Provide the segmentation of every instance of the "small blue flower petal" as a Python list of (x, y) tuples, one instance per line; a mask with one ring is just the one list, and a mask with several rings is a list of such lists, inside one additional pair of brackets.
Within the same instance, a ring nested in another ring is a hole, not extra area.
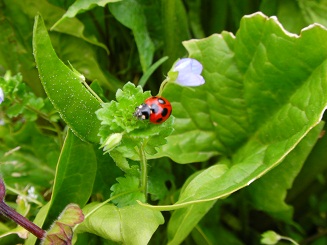
[(0, 105), (4, 100), (4, 94), (2, 89), (0, 87)]
[(178, 76), (176, 82), (181, 85), (184, 86), (198, 86), (204, 84), (205, 82), (204, 78), (200, 75), (203, 69), (203, 68), (202, 64), (198, 61), (194, 59), (190, 58), (184, 58), (182, 59), (181, 59), (175, 64), (173, 69), (174, 71), (178, 71)]
[(205, 82), (204, 78), (200, 75), (196, 74), (188, 73), (187, 74), (183, 74), (181, 77), (179, 76), (176, 81), (179, 84), (183, 86), (190, 86), (190, 87), (203, 85)]
[(202, 64), (198, 61), (194, 59), (190, 58), (185, 58), (181, 59), (176, 63), (174, 67), (174, 71), (185, 72), (191, 72), (200, 75), (203, 69), (203, 68)]

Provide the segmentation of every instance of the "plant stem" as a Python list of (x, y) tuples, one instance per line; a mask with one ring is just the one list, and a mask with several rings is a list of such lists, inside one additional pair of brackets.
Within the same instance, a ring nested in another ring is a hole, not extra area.
[(23, 216), (10, 207), (4, 202), (5, 192), (6, 192), (4, 183), (1, 177), (0, 178), (0, 214), (2, 214), (7, 217), (11, 219), (19, 225), (21, 226), (33, 234), (40, 239), (44, 237), (46, 232)]
[(99, 102), (101, 104), (103, 103), (102, 99), (95, 93), (87, 83), (84, 78), (83, 80), (82, 78), (82, 82), (83, 84), (88, 90)]
[(161, 83), (158, 94), (156, 95), (161, 96), (162, 93), (164, 88), (167, 84), (168, 83), (168, 79), (166, 79)]
[(280, 235), (280, 239), (286, 240), (294, 244), (294, 245), (298, 245), (300, 244), (296, 242), (296, 241), (289, 237), (281, 236)]
[(0, 213), (7, 217), (11, 219), (19, 225), (21, 226), (33, 234), (40, 239), (42, 239), (45, 235), (45, 231), (43, 230), (32, 222), (30, 221), (26, 218), (7, 205), (5, 202), (1, 201), (0, 204)]
[(145, 196), (145, 201), (147, 201), (147, 187), (148, 183), (147, 182), (148, 178), (147, 173), (148, 175), (147, 166), (147, 161), (145, 153), (143, 144), (141, 144), (141, 146), (139, 148), (140, 163), (141, 173), (141, 189), (143, 192)]

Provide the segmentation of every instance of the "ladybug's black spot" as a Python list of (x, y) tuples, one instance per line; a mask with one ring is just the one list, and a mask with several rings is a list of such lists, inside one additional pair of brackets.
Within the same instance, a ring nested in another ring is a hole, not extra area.
[(143, 119), (149, 119), (150, 115), (150, 113), (146, 111), (143, 111), (141, 117)]
[(164, 117), (168, 114), (168, 109), (166, 108), (164, 108), (161, 113), (161, 116)]
[(160, 123), (163, 119), (164, 118), (160, 118), (155, 121), (158, 123)]
[(161, 99), (163, 98), (158, 98), (158, 102), (161, 104), (166, 104), (165, 100)]

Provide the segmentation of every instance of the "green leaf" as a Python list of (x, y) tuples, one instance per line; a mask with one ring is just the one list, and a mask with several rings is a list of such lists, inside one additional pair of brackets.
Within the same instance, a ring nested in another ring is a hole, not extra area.
[(120, 0), (100, 0), (102, 1), (94, 0), (77, 0), (69, 7), (67, 11), (57, 23), (61, 21), (65, 18), (71, 18), (75, 17), (78, 13), (82, 13), (91, 9), (97, 6), (99, 6), (103, 7), (109, 3), (122, 1)]
[[(96, 174), (96, 157), (92, 145), (82, 141), (71, 132), (69, 131), (66, 138), (57, 166), (54, 186), (51, 199), (47, 206), (37, 214), (36, 220), (38, 225), (48, 227), (58, 216), (68, 203), (75, 203), (82, 207), (84, 206), (90, 197), (93, 188), (93, 184)], [(30, 244), (32, 244), (33, 238), (30, 238)]]
[(85, 221), (77, 227), (75, 232), (78, 233), (87, 232), (95, 234), (109, 240), (119, 243), (134, 245), (147, 244), (159, 225), (163, 224), (164, 220), (162, 215), (160, 212), (146, 209), (138, 205), (128, 206), (121, 208), (117, 208), (116, 206), (108, 204), (99, 208), (99, 204), (92, 203), (86, 206), (83, 210), (85, 217)]
[[(169, 86), (165, 93), (172, 101), (177, 125), (173, 134), (168, 139), (169, 143), (162, 148), (165, 154), (180, 162), (185, 162), (184, 156), (193, 161), (206, 159), (211, 155), (197, 157), (194, 153), (215, 149), (216, 153), (229, 156), (217, 166), (226, 163), (225, 172), (217, 174), (209, 168), (201, 172), (185, 184), (178, 201), (173, 206), (152, 206), (151, 209), (168, 210), (185, 207), (190, 208), (194, 204), (218, 199), (226, 196), (250, 184), (279, 164), (320, 121), (327, 104), (327, 79), (325, 75), (327, 71), (327, 30), (319, 26), (313, 26), (302, 31), (300, 37), (285, 32), (275, 18), (268, 18), (260, 14), (243, 17), (240, 29), (235, 38), (229, 34), (215, 35), (203, 40), (190, 41), (185, 44), (192, 57), (198, 59), (204, 66), (203, 74), (207, 83), (200, 88), (192, 89)], [(199, 144), (190, 137), (195, 133), (189, 129), (197, 129), (198, 138), (203, 137)], [(182, 210), (176, 210), (173, 216), (184, 218), (188, 213)], [(179, 100), (173, 99), (179, 92)], [(206, 136), (210, 132), (212, 138)], [(184, 154), (179, 153), (181, 148)], [(188, 158), (190, 153), (193, 159)], [(312, 41), (317, 44), (312, 46)]]
[(215, 203), (215, 201), (206, 202), (192, 205), (186, 208), (174, 211), (173, 215), (169, 222), (168, 227), (168, 240), (169, 240), (168, 244), (171, 245), (177, 244), (181, 244), (186, 237), (187, 237), (194, 227), (203, 217), (211, 208)]
[[(211, 201), (190, 205), (185, 208), (176, 210), (173, 213), (168, 225), (168, 237), (170, 245), (176, 244), (180, 244), (189, 234), (193, 229), (196, 224), (197, 224), (216, 202), (215, 200)], [(227, 166), (222, 164), (218, 164), (211, 167), (205, 170), (196, 173), (191, 176), (185, 183), (181, 191), (179, 199), (188, 196), (192, 196), (192, 198), (197, 199), (196, 195), (198, 190), (198, 188), (202, 188), (204, 186), (210, 185), (212, 180), (218, 178), (224, 174), (227, 170)]]
[(78, 76), (60, 61), (52, 47), (51, 42), (43, 21), (41, 17), (36, 16), (33, 34), (33, 49), (36, 62), (42, 83), (47, 94), (54, 106), (59, 112), (64, 120), (71, 128), (75, 134), (82, 139), (96, 143), (99, 142), (97, 134), (98, 134), (100, 123), (95, 114), (95, 111), (100, 108), (100, 104), (87, 90), (81, 83), (81, 78)]
[[(161, 155), (167, 155), (180, 162), (207, 160), (210, 155), (224, 154), (229, 157), (230, 166), (224, 174), (216, 177), (210, 172), (204, 171), (188, 183), (178, 201), (172, 206), (151, 207), (160, 210), (168, 210), (184, 207), (198, 202), (215, 200), (226, 196), (250, 184), (279, 164), (320, 120), (327, 105), (327, 80), (325, 75), (327, 71), (327, 30), (317, 25), (304, 29), (300, 37), (285, 32), (275, 18), (268, 18), (260, 14), (243, 17), (240, 28), (235, 39), (231, 34), (214, 35), (206, 39), (189, 41), (185, 43), (192, 57), (198, 59), (204, 66), (203, 74), (207, 84), (197, 89), (181, 88), (176, 90), (177, 86), (169, 86), (165, 93), (172, 100), (176, 119), (176, 127), (173, 135), (168, 138), (168, 144), (163, 147)], [(195, 152), (212, 152), (212, 154), (196, 156)], [(200, 143), (194, 140), (194, 132), (189, 129), (195, 130)]]
[(69, 131), (64, 144), (57, 166), (55, 182), (51, 199), (51, 206), (48, 214), (47, 221), (51, 221), (55, 219), (65, 206), (72, 202), (82, 207), (86, 204), (92, 192), (93, 184), (96, 174), (96, 157), (92, 145), (82, 141), (72, 133)]
[(303, 164), (316, 142), (322, 129), (324, 124), (322, 122), (310, 131), (306, 137), (297, 145), (295, 149), (288, 154), (281, 164), (256, 181), (246, 189), (247, 192), (250, 196), (250, 201), (257, 210), (262, 210), (279, 219), (289, 223), (292, 223), (293, 208), (285, 203), (285, 199), (287, 194), (287, 190), (291, 188), (295, 177), (297, 176)]
[[(51, 40), (54, 47), (58, 47), (58, 56), (64, 61), (68, 61), (75, 66), (73, 67), (84, 75), (87, 79), (91, 81), (98, 80), (102, 87), (108, 89), (113, 92), (116, 92), (117, 89), (122, 87), (122, 83), (115, 77), (111, 74), (104, 67), (109, 65), (107, 64), (102, 65), (103, 62), (98, 60), (107, 59), (109, 58), (104, 52), (100, 52), (101, 55), (99, 55), (99, 49), (98, 49), (81, 39), (72, 36), (62, 35), (51, 35)], [(80, 57), (82, 53), (83, 58)]]
[[(33, 223), (34, 223), (40, 227), (42, 227), (43, 224), (49, 209), (51, 203), (49, 202), (41, 208), (37, 214), (36, 218), (35, 218)], [(28, 236), (27, 240), (25, 241), (25, 245), (35, 245), (37, 241), (37, 237), (33, 236)]]
[[(40, 14), (45, 18), (47, 25), (52, 26), (66, 11), (54, 5), (45, 0), (40, 0), (36, 2), (32, 0), (27, 0), (23, 2), (18, 0), (14, 0), (10, 3), (15, 6), (19, 12), (15, 13), (18, 14), (21, 10), (24, 15), (26, 14), (29, 18), (33, 18), (36, 15)], [(84, 32), (85, 27), (83, 23), (79, 19), (75, 18), (71, 18), (66, 21), (63, 25), (57, 26), (56, 31), (77, 37), (82, 39), (87, 42), (102, 48), (106, 50), (107, 53), (109, 53), (108, 48), (102, 43), (97, 40), (95, 36), (89, 35), (85, 35)], [(23, 23), (24, 19), (20, 17), (21, 18), (20, 22)]]
[(302, 14), (307, 23), (307, 24), (318, 23), (327, 26), (326, 12), (327, 10), (327, 2), (326, 0), (318, 1), (311, 1), (300, 0), (298, 3)]
[(117, 204), (118, 204), (118, 208), (119, 207), (123, 205), (125, 206), (129, 205), (136, 204), (136, 200), (140, 200), (145, 201), (144, 195), (140, 189), (139, 187), (140, 183), (140, 181), (138, 177), (134, 176), (128, 176), (124, 177), (121, 177), (117, 178), (117, 183), (112, 186), (111, 189), (112, 192), (111, 197), (116, 198), (112, 201)]
[(326, 163), (327, 159), (327, 151), (326, 153), (327, 145), (327, 138), (323, 134), (326, 130), (326, 123), (324, 129), (321, 133), (319, 140), (313, 149), (300, 172), (297, 176), (293, 184), (292, 189), (288, 191), (287, 198), (289, 202), (296, 203), (301, 202), (306, 203), (307, 199), (307, 195), (302, 194), (311, 191), (313, 185), (318, 181), (319, 182), (319, 176), (326, 171), (327, 167)]
[[(291, 188), (292, 182), (297, 175), (305, 160), (318, 138), (323, 126), (323, 123), (321, 123), (308, 133), (308, 134), (284, 160), (282, 163), (261, 178), (245, 189), (250, 196), (252, 204), (256, 209), (264, 211), (275, 217), (285, 221), (285, 222), (292, 223), (292, 208), (284, 202), (287, 193), (287, 189)], [(169, 244), (180, 244), (192, 230), (199, 221), (202, 218), (215, 202), (214, 200), (209, 202), (195, 204), (183, 209), (176, 210), (171, 217), (168, 228), (168, 235), (170, 242)], [(207, 171), (216, 178), (218, 178), (219, 174), (215, 173), (211, 166)], [(215, 168), (222, 168), (224, 165), (216, 165)], [(192, 189), (195, 193), (197, 188), (195, 185)], [(194, 181), (193, 185), (200, 184), (199, 182)], [(188, 180), (185, 185), (189, 189)], [(207, 184), (202, 182), (201, 185), (205, 185)], [(193, 180), (192, 175), (189, 179)], [(182, 189), (182, 193), (186, 192)], [(186, 195), (190, 195), (190, 193), (186, 193)]]
[[(313, 26), (304, 30), (300, 37), (285, 32), (275, 18), (268, 18), (260, 14), (244, 17), (236, 37), (226, 32), (200, 40), (192, 40), (184, 43), (192, 57), (199, 60), (204, 66), (203, 75), (206, 81), (205, 85), (193, 89), (168, 84), (163, 94), (173, 103), (173, 114), (176, 118), (174, 133), (168, 137), (168, 144), (162, 148), (160, 156), (168, 156), (177, 162), (184, 163), (207, 160), (212, 156), (221, 154), (231, 156), (245, 143), (263, 138), (267, 141), (281, 140), (283, 136), (294, 136), (298, 133), (298, 140), (304, 136), (300, 132), (306, 133), (311, 128), (319, 122), (325, 105), (324, 96), (320, 96), (321, 92), (319, 81), (324, 84), (324, 79), (319, 77), (323, 71), (326, 58), (326, 30), (319, 26)], [(266, 128), (274, 126), (277, 131), (277, 120), (279, 129), (277, 134), (270, 128), (270, 135), (257, 135)], [(301, 116), (302, 112), (307, 114), (306, 105), (316, 109), (307, 120)], [(299, 100), (298, 96), (308, 100), (297, 101), (300, 110), (292, 107), (293, 100)], [(286, 120), (290, 117), (300, 119), (299, 123)], [(298, 124), (298, 129), (292, 126)]]
[(109, 8), (114, 17), (125, 26), (132, 30), (139, 53), (140, 61), (142, 68), (143, 72), (146, 72), (150, 66), (152, 62), (155, 49), (153, 42), (151, 39), (147, 26), (147, 16), (145, 15), (146, 5), (142, 1), (134, 0), (127, 1), (123, 1), (115, 3), (109, 4)]

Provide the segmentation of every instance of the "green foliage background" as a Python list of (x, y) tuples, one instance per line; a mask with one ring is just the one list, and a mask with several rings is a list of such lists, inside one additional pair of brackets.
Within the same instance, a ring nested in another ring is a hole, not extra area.
[[(206, 0), (143, 0), (101, 1), (83, 0), (71, 1), (49, 0), (34, 1), (0, 0), (0, 87), (5, 91), (5, 100), (0, 107), (0, 172), (7, 186), (7, 203), (46, 230), (69, 203), (76, 203), (82, 208), (87, 219), (75, 229), (74, 244), (259, 244), (261, 233), (271, 230), (305, 244), (326, 244), (327, 225), (326, 186), (327, 160), (324, 113), (327, 103), (327, 21), (327, 0), (257, 0), (212, 1)], [(124, 142), (110, 155), (99, 149), (101, 137), (117, 131), (103, 127), (98, 117), (108, 125), (117, 118), (138, 105), (149, 93), (142, 94), (139, 86), (136, 90), (131, 84), (141, 85), (155, 95), (174, 62), (181, 57), (193, 57), (203, 64), (206, 84), (200, 87), (190, 88), (168, 83), (162, 94), (172, 102), (174, 118), (161, 125), (144, 125), (140, 128), (133, 122), (125, 126), (133, 139), (124, 136)], [(146, 150), (149, 168), (147, 193), (149, 198), (147, 204), (140, 188), (139, 157), (135, 146), (141, 137), (154, 137)], [(0, 217), (0, 244), (37, 244), (36, 237), (30, 236), (26, 241), (19, 237), (25, 233), (7, 219)], [(111, 106), (104, 106), (81, 84), (80, 73), (104, 102), (110, 102)], [(171, 132), (170, 127), (175, 129), (165, 141), (165, 136)]]

